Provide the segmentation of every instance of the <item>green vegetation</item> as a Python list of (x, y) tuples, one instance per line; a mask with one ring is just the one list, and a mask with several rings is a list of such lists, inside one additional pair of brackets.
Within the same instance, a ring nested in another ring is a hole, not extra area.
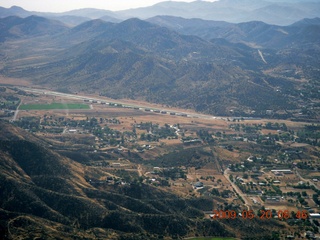
[(91, 108), (89, 106), (85, 104), (67, 103), (68, 104), (62, 103), (53, 103), (49, 104), (31, 104), (21, 105), (19, 109), (22, 110), (42, 110), (59, 109), (87, 109)]
[(17, 97), (10, 95), (8, 95), (4, 94), (3, 90), (0, 90), (2, 96), (0, 98), (0, 109), (16, 110), (16, 109), (20, 102), (20, 99)]

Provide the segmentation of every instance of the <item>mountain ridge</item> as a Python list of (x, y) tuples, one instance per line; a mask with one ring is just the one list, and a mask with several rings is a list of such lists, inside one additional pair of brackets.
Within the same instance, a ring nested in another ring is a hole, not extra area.
[(1, 19), (0, 18), (0, 23), (2, 23), (0, 27), (1, 32), (0, 35), (0, 41), (4, 41), (11, 38), (13, 39), (17, 38), (26, 37), (33, 37), (47, 35), (52, 35), (66, 31), (69, 28), (62, 23), (58, 21), (46, 19), (47, 18), (32, 15), (25, 18), (15, 17), (16, 16), (11, 16)]
[[(268, 24), (260, 21), (254, 21), (235, 24), (226, 22), (197, 19), (185, 19), (180, 17), (166, 16), (158, 16), (147, 20), (160, 26), (167, 27), (182, 34), (190, 35), (191, 34), (196, 35), (204, 39), (208, 40), (216, 38), (222, 38), (235, 43), (243, 43), (247, 42), (248, 44), (253, 43), (257, 46), (265, 48), (283, 48), (293, 44), (299, 44), (299, 41), (305, 41), (300, 37), (306, 34), (310, 36), (314, 36), (310, 38), (310, 42), (317, 42), (315, 39), (319, 36), (318, 31), (307, 31), (311, 24), (312, 25), (319, 26), (319, 18), (301, 20), (289, 26), (281, 26)], [(305, 34), (301, 33), (305, 31)]]
[[(199, 18), (207, 20), (226, 21), (235, 23), (252, 21), (257, 20), (263, 21), (270, 24), (283, 25), (288, 25), (303, 18), (310, 17), (319, 17), (318, 11), (320, 7), (320, 3), (311, 1), (309, 2), (284, 2), (278, 3), (266, 1), (257, 1), (253, 2), (251, 1), (241, 2), (234, 0), (229, 1), (224, 0), (214, 2), (196, 1), (190, 3), (176, 2), (172, 1), (159, 3), (149, 7), (120, 11), (117, 13), (132, 17), (138, 17), (144, 19), (150, 18), (159, 15), (168, 15), (187, 18)], [(290, 15), (287, 14), (293, 11), (297, 13)], [(267, 9), (272, 9), (269, 11), (266, 12)], [(271, 12), (273, 16), (269, 17)]]
[[(192, 26), (203, 24), (203, 32), (211, 31), (221, 37), (204, 39), (198, 36), (181, 34), (178, 27), (176, 31), (135, 18), (118, 23), (107, 23), (101, 20), (93, 20), (63, 32), (41, 38), (42, 44), (37, 46), (35, 51), (33, 42), (37, 38), (27, 38), (23, 53), (3, 49), (9, 58), (13, 59), (24, 57), (26, 61), (6, 61), (0, 72), (6, 76), (32, 79), (35, 83), (53, 87), (63, 84), (70, 92), (91, 91), (113, 98), (141, 99), (156, 103), (193, 109), (197, 111), (218, 115), (231, 115), (237, 110), (237, 115), (251, 116), (252, 112), (257, 116), (263, 116), (269, 108), (281, 112), (287, 117), (287, 111), (294, 111), (304, 105), (311, 103), (316, 95), (309, 89), (316, 75), (318, 63), (317, 54), (319, 50), (319, 25), (308, 24), (301, 27), (293, 26), (283, 27), (272, 25), (257, 21), (237, 24), (196, 20), (197, 24), (192, 24), (192, 20), (177, 19), (181, 27), (185, 21), (192, 31)], [(306, 100), (298, 91), (303, 88), (304, 96), (310, 94), (310, 99)], [(171, 25), (176, 26), (174, 17), (170, 17)], [(43, 51), (47, 53), (40, 58), (38, 53)], [(300, 82), (307, 77), (307, 85)], [(290, 71), (286, 69), (299, 69), (299, 71)], [(158, 17), (162, 22), (166, 19)], [(4, 42), (10, 47), (10, 42)], [(201, 27), (198, 34), (202, 32)]]
[(16, 7), (12, 8), (0, 8), (0, 17), (4, 17), (14, 15), (25, 17), (31, 15), (38, 15), (50, 18), (59, 19), (68, 24), (77, 25), (89, 19), (94, 19), (101, 18), (113, 22), (119, 22), (126, 19), (135, 17), (145, 19), (161, 15), (169, 15), (187, 18), (201, 18), (207, 20), (226, 21), (236, 23), (258, 20), (271, 24), (284, 26), (289, 25), (304, 18), (309, 18), (320, 17), (320, 2), (315, 0), (306, 2), (298, 1), (282, 1), (281, 3), (274, 1), (251, 1), (222, 0), (213, 2), (199, 1), (189, 2), (177, 2), (171, 1), (163, 2), (147, 7), (138, 8), (118, 11), (113, 11), (89, 8), (69, 11), (62, 13), (29, 12), (21, 8)]

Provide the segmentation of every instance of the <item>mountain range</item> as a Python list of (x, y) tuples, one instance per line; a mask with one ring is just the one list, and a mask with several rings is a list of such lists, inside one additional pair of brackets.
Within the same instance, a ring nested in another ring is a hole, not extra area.
[(143, 19), (150, 18), (154, 16), (162, 15), (179, 16), (185, 18), (199, 18), (207, 20), (211, 20), (226, 21), (235, 23), (251, 21), (263, 21), (267, 23), (281, 25), (286, 25), (307, 17), (313, 18), (319, 16), (320, 1), (294, 1), (296, 2), (288, 1), (277, 2), (269, 1), (263, 1), (255, 0), (251, 1), (247, 0), (221, 0), (216, 2), (196, 1), (189, 3), (169, 1), (159, 3), (151, 7), (141, 8), (130, 10), (126, 10), (117, 12), (125, 16), (132, 17), (138, 17)]
[(231, 42), (239, 42), (248, 44), (252, 43), (252, 46), (263, 48), (271, 48), (276, 49), (301, 46), (301, 45), (313, 43), (317, 44), (319, 38), (320, 18), (307, 19), (303, 19), (290, 25), (286, 26), (271, 25), (263, 22), (257, 21), (236, 24), (220, 21), (213, 21), (198, 19), (187, 19), (179, 17), (167, 16), (158, 16), (146, 20), (147, 21), (170, 29), (185, 35), (195, 35), (208, 40), (220, 38), (225, 39)]
[(186, 18), (200, 18), (206, 20), (225, 21), (235, 23), (254, 21), (262, 21), (270, 24), (281, 25), (288, 25), (305, 18), (311, 18), (320, 17), (320, 0), (312, 0), (302, 1), (304, 0), (291, 1), (285, 0), (280, 2), (271, 0), (266, 0), (262, 1), (258, 0), (220, 0), (213, 2), (199, 1), (189, 2), (183, 2), (167, 1), (159, 3), (149, 7), (138, 8), (119, 11), (113, 11), (89, 8), (70, 11), (62, 13), (56, 13), (30, 12), (16, 6), (7, 9), (0, 7), (0, 17), (14, 16), (25, 17), (35, 15), (62, 21), (67, 24), (74, 26), (89, 20), (101, 18), (101, 19), (112, 22), (119, 22), (127, 19), (136, 17), (142, 19), (153, 18), (151, 17), (167, 15)]
[[(8, 17), (0, 20), (4, 27), (1, 36), (3, 43), (1, 54), (5, 55), (0, 73), (7, 76), (29, 78), (38, 84), (42, 84), (55, 88), (63, 83), (65, 88), (72, 92), (83, 91), (90, 91), (114, 98), (143, 99), (147, 101), (193, 109), (202, 112), (221, 115), (228, 115), (232, 112), (244, 116), (252, 113), (261, 116), (269, 109), (276, 111), (287, 111), (284, 116), (288, 116), (289, 112), (311, 105), (317, 96), (317, 81), (315, 77), (318, 71), (319, 37), (319, 18), (305, 19), (286, 27), (266, 24), (262, 22), (250, 22), (236, 24), (203, 20), (161, 16), (144, 21), (134, 18), (118, 23), (106, 22), (100, 19), (88, 21), (75, 27), (69, 27), (58, 22), (41, 17), (32, 16), (24, 19), (17, 17)], [(32, 21), (32, 30), (26, 28)], [(19, 43), (23, 51), (16, 50)]]

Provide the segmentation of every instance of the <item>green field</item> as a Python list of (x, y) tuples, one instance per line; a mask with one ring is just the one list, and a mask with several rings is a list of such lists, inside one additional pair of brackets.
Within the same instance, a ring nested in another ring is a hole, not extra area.
[(85, 104), (69, 103), (66, 104), (62, 103), (53, 103), (49, 104), (31, 104), (21, 105), (19, 108), (19, 110), (44, 110), (61, 109), (90, 109), (90, 107), (89, 106)]

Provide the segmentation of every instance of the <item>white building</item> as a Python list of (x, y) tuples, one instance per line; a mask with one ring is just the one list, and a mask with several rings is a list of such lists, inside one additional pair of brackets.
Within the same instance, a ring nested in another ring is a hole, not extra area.
[(320, 213), (310, 213), (309, 216), (310, 214), (310, 218), (320, 218)]

